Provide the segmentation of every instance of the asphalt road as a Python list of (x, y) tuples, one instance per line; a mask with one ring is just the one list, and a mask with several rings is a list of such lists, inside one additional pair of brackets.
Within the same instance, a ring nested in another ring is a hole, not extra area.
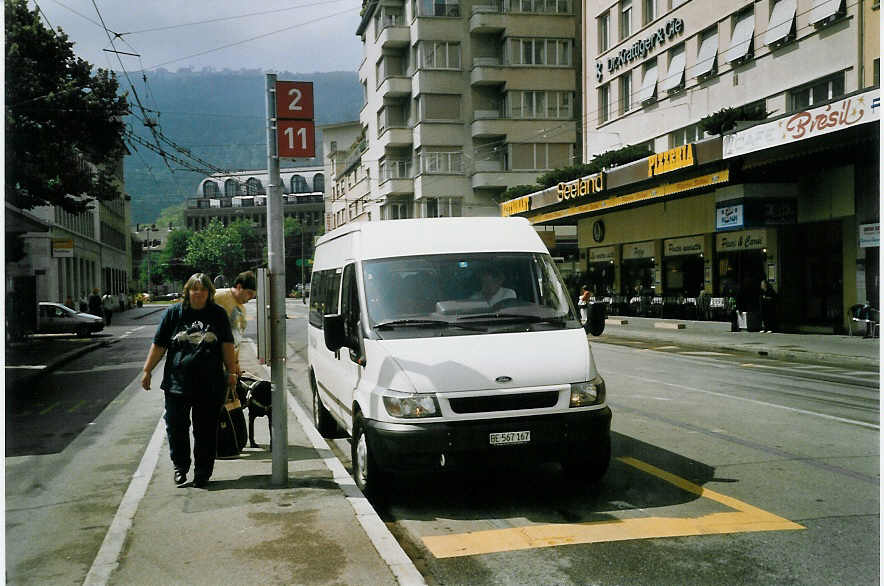
[[(613, 418), (614, 461), (604, 481), (598, 486), (569, 486), (557, 464), (401, 479), (396, 501), (378, 512), (430, 584), (860, 584), (877, 583), (879, 576), (879, 373), (793, 363), (666, 345), (593, 343), (596, 361), (606, 380)], [(290, 305), (287, 329), (290, 349), (306, 360), (304, 334), (306, 309)], [(349, 442), (344, 438), (329, 441), (336, 454), (349, 467)], [(309, 396), (301, 389), (299, 400), (308, 408)]]

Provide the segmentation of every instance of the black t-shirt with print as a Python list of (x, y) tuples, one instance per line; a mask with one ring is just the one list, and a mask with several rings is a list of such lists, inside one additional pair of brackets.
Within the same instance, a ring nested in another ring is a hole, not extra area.
[(222, 343), (234, 343), (229, 319), (225, 310), (214, 303), (209, 303), (201, 310), (185, 307), (182, 302), (172, 306), (166, 311), (153, 340), (154, 344), (168, 349), (161, 388), (168, 392), (176, 394), (194, 394), (212, 390), (223, 392), (224, 384)]

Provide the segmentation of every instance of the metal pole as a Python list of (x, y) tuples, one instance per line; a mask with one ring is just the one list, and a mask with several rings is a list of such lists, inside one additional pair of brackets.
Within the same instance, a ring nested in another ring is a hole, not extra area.
[(288, 478), (288, 460), (286, 370), (285, 277), (285, 261), (284, 257), (280, 167), (276, 141), (277, 125), (276, 115), (275, 74), (266, 74), (267, 142), (269, 180), (267, 202), (268, 257), (270, 283), (270, 358), (272, 391), (272, 485), (286, 486)]

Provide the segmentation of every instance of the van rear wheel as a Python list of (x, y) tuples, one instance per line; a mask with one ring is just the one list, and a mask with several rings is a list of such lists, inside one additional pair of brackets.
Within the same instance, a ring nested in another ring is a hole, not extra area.
[(354, 479), (357, 485), (370, 501), (376, 504), (383, 502), (386, 496), (387, 480), (387, 474), (379, 468), (374, 458), (369, 441), (365, 433), (365, 428), (361, 414), (357, 414), (354, 420), (351, 447), (351, 455)]
[(310, 380), (312, 389), (312, 401), (313, 423), (320, 435), (324, 438), (330, 438), (334, 436), (336, 431), (336, 424), (331, 415), (321, 402), (315, 380), (311, 372)]

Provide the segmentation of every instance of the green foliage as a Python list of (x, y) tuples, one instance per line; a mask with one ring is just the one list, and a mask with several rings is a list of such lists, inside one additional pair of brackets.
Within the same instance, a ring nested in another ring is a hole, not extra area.
[(540, 186), (535, 184), (531, 185), (524, 184), (522, 185), (518, 185), (508, 188), (504, 193), (503, 199), (504, 201), (517, 198), (543, 189)]
[(6, 196), (12, 202), (26, 209), (41, 205), (54, 204), (74, 213), (83, 211), (92, 199), (109, 200), (118, 198), (121, 190), (119, 178), (115, 174), (125, 152), (123, 140), (123, 117), (127, 112), (126, 97), (118, 94), (118, 85), (114, 73), (101, 69), (93, 70), (91, 64), (73, 54), (73, 44), (60, 29), (54, 33), (43, 25), (37, 12), (29, 10), (26, 0), (5, 0), (6, 83), (5, 88), (6, 118)]
[(738, 121), (751, 121), (764, 120), (770, 114), (766, 109), (763, 103), (756, 103), (737, 107), (725, 108), (715, 113), (702, 118), (699, 123), (700, 126), (703, 130), (711, 135), (719, 135), (734, 128)]
[(164, 280), (174, 282), (183, 282), (191, 275), (197, 271), (195, 267), (185, 261), (189, 242), (193, 236), (193, 232), (185, 229), (177, 229), (168, 234), (164, 250), (158, 255), (157, 266), (157, 272), (162, 274)]
[(235, 275), (259, 264), (261, 251), (262, 240), (250, 222), (242, 220), (234, 222), (226, 227), (215, 217), (206, 228), (192, 234), (187, 243), (187, 251), (183, 259), (186, 264), (194, 267), (194, 271), (215, 275), (221, 273), (227, 276)]
[(540, 176), (537, 181), (543, 189), (554, 186), (560, 183), (594, 174), (606, 169), (622, 165), (647, 157), (651, 153), (645, 145), (628, 145), (621, 148), (604, 152), (596, 156), (588, 163), (551, 171)]

